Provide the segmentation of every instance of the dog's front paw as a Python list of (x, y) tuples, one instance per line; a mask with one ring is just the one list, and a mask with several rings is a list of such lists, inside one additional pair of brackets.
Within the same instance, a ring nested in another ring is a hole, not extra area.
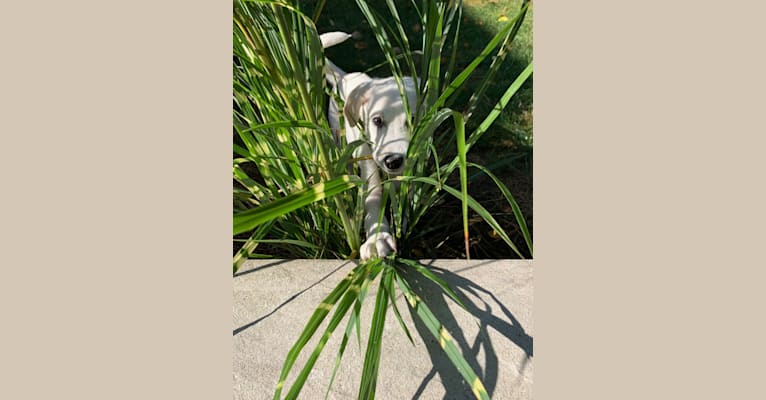
[(387, 232), (380, 232), (378, 233), (367, 238), (367, 239), (360, 249), (360, 256), (362, 260), (367, 260), (376, 257), (385, 257), (396, 252), (396, 245), (393, 236)]

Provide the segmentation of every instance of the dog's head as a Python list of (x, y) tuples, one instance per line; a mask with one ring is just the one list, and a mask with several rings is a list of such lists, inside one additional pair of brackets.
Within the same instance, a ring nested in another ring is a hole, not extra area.
[[(372, 152), (371, 156), (377, 165), (388, 174), (398, 175), (402, 173), (408, 148), (410, 141), (411, 127), (407, 117), (406, 109), (395, 79), (391, 78), (367, 80), (354, 88), (345, 100), (344, 113), (346, 119), (353, 125), (361, 124), (369, 140)], [(415, 81), (409, 77), (404, 77), (403, 82), (410, 113), (415, 113), (417, 88)]]

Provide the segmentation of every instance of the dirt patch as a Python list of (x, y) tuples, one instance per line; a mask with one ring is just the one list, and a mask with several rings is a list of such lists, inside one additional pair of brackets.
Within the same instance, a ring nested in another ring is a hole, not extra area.
[[(422, 218), (421, 225), (426, 226), (431, 222), (439, 223), (438, 229), (416, 237), (403, 255), (416, 258), (466, 258), (463, 231), (461, 202), (455, 197), (447, 195)], [(525, 258), (531, 258), (523, 236), (510, 205), (493, 181), (485, 176), (481, 176), (469, 183), (469, 194), (488, 210), (507, 234)], [(469, 239), (471, 258), (498, 259), (516, 259), (520, 258), (505, 242), (497, 232), (477, 214), (469, 209)], [(499, 179), (507, 186), (520, 208), (530, 232), (532, 232), (532, 175), (527, 171), (510, 168), (498, 174)]]

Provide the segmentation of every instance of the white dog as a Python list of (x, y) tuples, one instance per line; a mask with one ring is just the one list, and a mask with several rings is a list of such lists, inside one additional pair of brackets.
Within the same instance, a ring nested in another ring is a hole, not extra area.
[[(366, 142), (355, 150), (354, 156), (361, 159), (359, 163), (362, 177), (367, 183), (366, 196), (364, 201), (365, 211), (364, 223), (366, 238), (360, 249), (360, 259), (365, 260), (376, 256), (384, 257), (396, 251), (396, 244), (387, 220), (381, 213), (381, 204), (383, 193), (378, 168), (392, 176), (399, 176), (403, 170), (410, 139), (410, 128), (404, 103), (394, 77), (375, 79), (363, 73), (346, 73), (326, 58), (326, 79), (344, 102), (345, 132), (347, 144), (362, 139)], [(410, 77), (404, 77), (403, 82), (410, 112), (415, 113), (417, 86), (416, 81)], [(331, 32), (319, 35), (324, 49), (347, 40), (351, 35), (340, 32)], [(331, 128), (337, 134), (340, 130), (337, 104), (331, 98), (328, 113)]]

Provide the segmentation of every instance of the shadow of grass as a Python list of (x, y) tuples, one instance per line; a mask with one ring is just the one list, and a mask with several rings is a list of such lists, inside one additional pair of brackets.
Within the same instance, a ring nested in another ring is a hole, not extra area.
[[(533, 339), (509, 309), (491, 292), (472, 281), (446, 269), (430, 266), (426, 266), (452, 288), (479, 325), (479, 331), (475, 339), (470, 342), (448, 306), (449, 301), (439, 286), (412, 270), (406, 268), (404, 275), (414, 292), (419, 295), (451, 335), (468, 363), (481, 379), (490, 396), (494, 393), (498, 382), (500, 362), (489, 334), (490, 328), (514, 344), (525, 353), (525, 358), (517, 368), (517, 373), (522, 374), (533, 354)], [(432, 368), (423, 380), (412, 398), (419, 399), (425, 389), (437, 375), (447, 394), (443, 399), (474, 398), (471, 389), (422, 322), (409, 307), (410, 315), (420, 336), (424, 342), (432, 362)], [(479, 361), (479, 353), (483, 350), (483, 363)]]
[[(341, 269), (345, 267), (350, 261), (346, 261), (334, 269), (312, 284), (301, 290), (293, 294), (280, 304), (268, 313), (252, 321), (233, 330), (233, 336), (235, 336), (243, 331), (256, 325), (263, 320), (269, 317), (304, 293), (321, 283)], [(234, 275), (234, 279), (245, 274), (257, 271), (291, 261), (289, 260), (280, 260)]]

